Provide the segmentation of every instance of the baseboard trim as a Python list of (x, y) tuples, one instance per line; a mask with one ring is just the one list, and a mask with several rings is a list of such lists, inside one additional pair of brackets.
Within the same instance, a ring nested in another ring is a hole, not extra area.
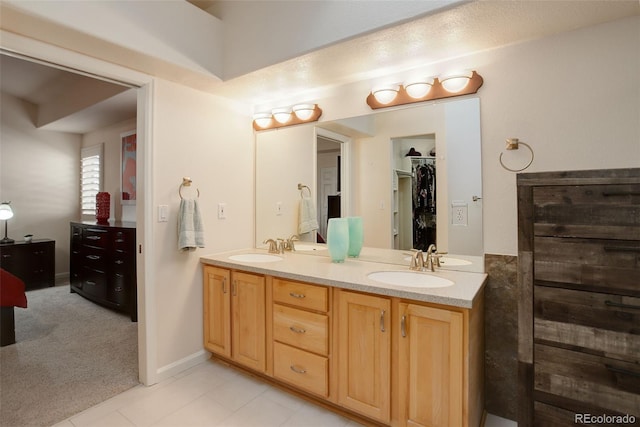
[(203, 362), (210, 358), (210, 353), (204, 350), (200, 350), (200, 351), (192, 354), (184, 358), (162, 367), (157, 370), (156, 375), (157, 382), (163, 381), (169, 378)]

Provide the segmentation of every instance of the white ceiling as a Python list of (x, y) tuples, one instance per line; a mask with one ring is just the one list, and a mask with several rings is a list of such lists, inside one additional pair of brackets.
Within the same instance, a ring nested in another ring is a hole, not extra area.
[[(421, 67), (481, 51), (640, 14), (640, 4), (637, 0), (631, 1), (617, 0), (603, 1), (557, 0), (553, 1), (473, 1), (399, 25), (336, 44), (224, 82), (212, 82), (211, 91), (219, 95), (255, 105), (277, 100), (288, 94), (307, 91), (311, 88), (327, 88), (363, 80), (371, 80), (403, 70)], [(72, 96), (75, 78), (87, 78), (25, 61), (0, 55), (0, 76), (1, 90), (38, 105), (54, 102), (62, 96)], [(128, 90), (49, 125), (44, 129), (82, 133), (135, 116), (135, 90)], [(210, 7), (211, 1), (197, 2), (193, 3), (204, 9)], [(57, 84), (57, 91), (42, 89)]]

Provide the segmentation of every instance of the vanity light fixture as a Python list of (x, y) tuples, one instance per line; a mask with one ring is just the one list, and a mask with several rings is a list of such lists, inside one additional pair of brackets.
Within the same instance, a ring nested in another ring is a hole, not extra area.
[(373, 90), (372, 93), (378, 103), (386, 105), (390, 103), (395, 99), (398, 94), (400, 87), (399, 85), (384, 85), (386, 86), (381, 86)]
[(426, 79), (421, 81), (413, 81), (407, 82), (403, 85), (397, 85), (397, 91), (392, 91), (389, 86), (386, 87), (387, 97), (381, 100), (378, 94), (384, 88), (376, 88), (369, 95), (366, 100), (367, 104), (373, 109), (377, 109), (433, 100), (465, 95), (476, 93), (483, 84), (483, 78), (474, 71), (449, 75), (441, 78)]
[(273, 119), (273, 117), (271, 113), (258, 113), (253, 115), (254, 124), (258, 126), (260, 128), (266, 128), (272, 123)]
[(323, 113), (317, 104), (298, 104), (291, 107), (286, 107), (273, 109), (270, 113), (258, 113), (253, 115), (253, 126), (254, 130), (258, 131), (312, 122), (317, 121)]
[(469, 82), (473, 74), (471, 71), (466, 71), (464, 72), (457, 73), (446, 76), (441, 79), (441, 83), (445, 90), (452, 93), (456, 93), (459, 92), (465, 88)]
[(405, 90), (410, 97), (416, 99), (423, 98), (428, 94), (432, 87), (434, 83), (434, 78), (430, 78), (422, 80), (416, 80), (407, 82), (403, 85)]
[(277, 108), (272, 110), (272, 114), (275, 120), (280, 123), (283, 124), (287, 123), (291, 118), (292, 112), (291, 108)]

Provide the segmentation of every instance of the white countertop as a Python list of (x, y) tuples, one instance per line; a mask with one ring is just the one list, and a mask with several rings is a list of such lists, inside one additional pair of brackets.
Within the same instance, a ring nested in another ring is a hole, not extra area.
[(373, 262), (350, 258), (346, 259), (344, 263), (332, 263), (328, 257), (315, 256), (302, 253), (288, 252), (279, 255), (283, 260), (268, 262), (242, 262), (229, 259), (232, 255), (252, 253), (266, 254), (267, 250), (257, 249), (245, 249), (202, 256), (199, 261), (206, 264), (312, 283), (377, 294), (466, 308), (472, 308), (474, 299), (481, 291), (487, 278), (487, 274), (436, 269), (436, 271), (426, 273), (452, 280), (455, 285), (438, 288), (419, 288), (388, 285), (371, 280), (367, 276), (370, 272), (383, 271), (409, 271), (408, 267), (381, 262)]

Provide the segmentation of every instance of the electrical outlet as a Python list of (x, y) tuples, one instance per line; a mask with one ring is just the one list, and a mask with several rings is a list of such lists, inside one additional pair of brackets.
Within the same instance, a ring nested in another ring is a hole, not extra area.
[(462, 202), (452, 202), (452, 209), (451, 213), (452, 219), (452, 225), (461, 225), (466, 226), (468, 221), (468, 207), (466, 203)]
[(218, 206), (218, 219), (226, 219), (226, 203), (219, 203)]
[(281, 216), (282, 214), (282, 202), (277, 202), (276, 205), (276, 214), (277, 216)]

